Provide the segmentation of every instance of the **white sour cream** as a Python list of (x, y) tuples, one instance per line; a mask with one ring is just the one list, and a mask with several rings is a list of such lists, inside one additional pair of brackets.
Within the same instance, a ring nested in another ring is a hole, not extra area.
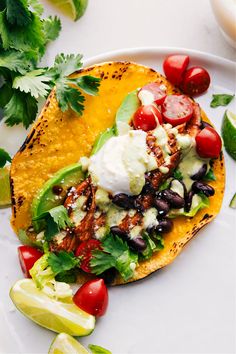
[(110, 138), (98, 152), (97, 154), (93, 155), (90, 159), (89, 171), (95, 184), (113, 194), (124, 193), (130, 195), (139, 195), (145, 183), (145, 173), (158, 167), (154, 162), (153, 156), (152, 156), (147, 153), (146, 139), (146, 132), (139, 130), (130, 130), (127, 134)]

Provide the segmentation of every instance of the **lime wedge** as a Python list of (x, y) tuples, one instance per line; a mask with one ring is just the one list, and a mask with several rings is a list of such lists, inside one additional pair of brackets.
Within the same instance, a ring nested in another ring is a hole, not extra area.
[(72, 299), (67, 302), (62, 302), (51, 298), (37, 288), (33, 280), (31, 279), (24, 279), (16, 282), (10, 291), (10, 297), (17, 309), (30, 319), (43, 327), (59, 333), (63, 332), (75, 336), (84, 336), (90, 334), (93, 330), (95, 326), (95, 317), (83, 311), (73, 303)]
[(81, 17), (82, 17), (85, 12), (86, 9), (88, 4), (88, 0), (50, 0), (50, 2), (56, 6), (60, 11), (71, 18), (75, 21), (76, 21)]
[(0, 207), (5, 207), (10, 205), (11, 203), (10, 183), (9, 172), (9, 168), (7, 167), (3, 167), (5, 168), (0, 168)]
[(236, 193), (235, 193), (230, 202), (230, 205), (229, 206), (234, 209), (236, 209)]
[(235, 160), (236, 160), (236, 114), (233, 113), (228, 110), (227, 109), (224, 115), (222, 126), (222, 135), (225, 147), (226, 150), (231, 157)]
[(89, 354), (89, 352), (76, 340), (71, 336), (65, 333), (60, 333), (60, 334), (56, 336), (50, 347), (48, 354)]

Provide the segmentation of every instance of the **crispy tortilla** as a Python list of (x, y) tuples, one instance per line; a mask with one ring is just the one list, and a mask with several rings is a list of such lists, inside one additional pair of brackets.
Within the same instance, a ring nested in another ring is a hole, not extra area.
[[(13, 159), (11, 167), (12, 213), (12, 226), (17, 234), (21, 228), (27, 230), (31, 225), (31, 205), (34, 197), (49, 178), (60, 169), (77, 161), (83, 156), (89, 156), (94, 142), (98, 134), (114, 124), (116, 112), (122, 101), (129, 92), (150, 82), (157, 82), (165, 84), (169, 94), (180, 92), (161, 75), (152, 69), (138, 64), (127, 62), (109, 62), (93, 66), (82, 70), (74, 74), (75, 77), (87, 74), (102, 78), (98, 97), (86, 95), (85, 108), (82, 118), (72, 111), (62, 112), (57, 103), (54, 89), (50, 94), (42, 111), (22, 146)], [(210, 200), (210, 206), (198, 212), (194, 218), (179, 217), (175, 219), (173, 231), (165, 235), (165, 246), (163, 250), (155, 253), (150, 260), (142, 261), (136, 269), (134, 277), (127, 282), (131, 282), (145, 277), (156, 270), (172, 262), (184, 246), (200, 229), (211, 221), (216, 216), (220, 209), (224, 192), (225, 175), (224, 168), (224, 160), (223, 156), (216, 160), (213, 167), (217, 180), (210, 183), (215, 189), (215, 195)], [(118, 276), (113, 284), (121, 284), (125, 282)], [(88, 277), (81, 274), (78, 280), (83, 281)], [(209, 122), (207, 116), (202, 112), (203, 119)]]

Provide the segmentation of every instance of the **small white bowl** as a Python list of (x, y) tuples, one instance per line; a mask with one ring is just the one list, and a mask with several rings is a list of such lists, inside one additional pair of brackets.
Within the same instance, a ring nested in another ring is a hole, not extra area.
[(236, 48), (236, 0), (210, 0), (213, 11), (213, 12), (223, 35), (229, 44), (235, 48)]

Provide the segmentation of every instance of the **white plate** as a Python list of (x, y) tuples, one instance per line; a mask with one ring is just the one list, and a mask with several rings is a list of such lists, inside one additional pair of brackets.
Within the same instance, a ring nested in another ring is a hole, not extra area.
[[(235, 211), (228, 207), (230, 199), (236, 190), (235, 182), (236, 178), (235, 162), (225, 153), (227, 170), (226, 190), (222, 209), (216, 220), (201, 231), (185, 248), (181, 254), (172, 264), (143, 280), (130, 285), (109, 289), (110, 301), (107, 315), (97, 321), (95, 330), (89, 337), (80, 339), (83, 344), (94, 343), (106, 347), (114, 353), (174, 353), (233, 353), (235, 349), (234, 337), (235, 333), (235, 280), (236, 276), (235, 251), (235, 236), (236, 216)], [(16, 280), (22, 278), (22, 274), (18, 264), (16, 248), (18, 244), (16, 238), (9, 225), (10, 210), (2, 210), (0, 214), (1, 219), (0, 238), (0, 282), (0, 312), (1, 316), (0, 325), (0, 352), (7, 353), (47, 353), (50, 344), (55, 334), (41, 328), (27, 319), (15, 310), (9, 298), (8, 293), (11, 286)], [(235, 91), (235, 64), (225, 59), (198, 52), (174, 48), (151, 48), (119, 51), (98, 56), (86, 61), (87, 65), (110, 60), (130, 60), (150, 66), (162, 72), (162, 61), (168, 53), (181, 52), (191, 55), (191, 64), (203, 65), (210, 73), (213, 82), (208, 92), (197, 99), (219, 131), (225, 108), (210, 109), (210, 102), (212, 93), (229, 93)], [(0, 136), (1, 146), (6, 145), (13, 137), (6, 136), (6, 131), (0, 126)], [(236, 113), (235, 100), (228, 107)], [(17, 146), (16, 141), (10, 150), (15, 150)]]

